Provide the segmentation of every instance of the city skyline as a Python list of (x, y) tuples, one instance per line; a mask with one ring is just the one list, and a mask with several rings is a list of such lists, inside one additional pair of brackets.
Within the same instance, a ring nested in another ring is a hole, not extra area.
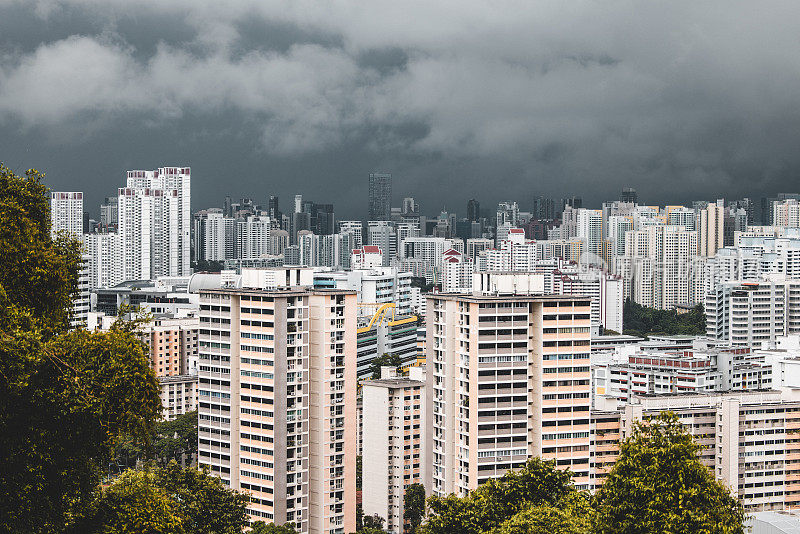
[(727, 197), (770, 196), (792, 189), (800, 170), (800, 158), (791, 141), (800, 129), (797, 86), (799, 46), (787, 24), (797, 12), (793, 2), (773, 2), (769, 8), (723, 3), (625, 6), (581, 4), (568, 12), (557, 5), (461, 5), (456, 17), (445, 7), (427, 3), (399, 12), (391, 3), (373, 2), (368, 9), (352, 5), (295, 7), (282, 3), (157, 3), (90, 4), (66, 1), (55, 3), (3, 3), (0, 7), (0, 116), (5, 163), (19, 171), (33, 166), (46, 172), (54, 190), (85, 190), (87, 206), (95, 206), (112, 192), (102, 191), (104, 183), (118, 182), (127, 168), (154, 168), (165, 161), (194, 168), (196, 210), (223, 196), (289, 197), (297, 193), (334, 203), (345, 218), (366, 218), (365, 177), (372, 172), (392, 172), (395, 197), (417, 196), (426, 212), (461, 209), (471, 197), (488, 206), (506, 198), (582, 196), (590, 207), (602, 198), (616, 198), (622, 187), (636, 187), (642, 203), (686, 203), (725, 191)]

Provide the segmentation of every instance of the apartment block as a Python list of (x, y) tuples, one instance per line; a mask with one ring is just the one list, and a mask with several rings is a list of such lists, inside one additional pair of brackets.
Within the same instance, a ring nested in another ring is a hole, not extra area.
[(355, 531), (356, 371), (356, 292), (341, 290), (286, 289), (280, 290), (231, 289), (200, 291), (199, 378), (199, 461), (232, 488), (251, 494), (248, 512), (252, 520), (280, 523), (292, 522), (301, 533), (342, 534)]
[(656, 416), (665, 410), (676, 414), (686, 429), (702, 447), (699, 457), (703, 464), (742, 501), (746, 512), (783, 509), (800, 506), (800, 401), (781, 400), (781, 393), (776, 391), (755, 391), (700, 394), (637, 396), (622, 409), (607, 411), (600, 410), (592, 413), (593, 488), (601, 485), (618, 455), (618, 440), (630, 435), (634, 421)]
[(425, 476), (428, 493), (436, 495), (463, 494), (511, 469), (521, 467), (531, 455), (556, 460), (559, 466), (573, 470), (577, 487), (589, 488), (590, 332), (590, 302), (586, 297), (482, 294), (445, 295), (429, 295), (427, 304), (426, 381), (426, 428), (425, 465), (430, 467)]
[(363, 408), (362, 463), (364, 472), (362, 505), (365, 515), (376, 514), (386, 519), (385, 530), (391, 534), (401, 534), (404, 530), (404, 496), (406, 488), (412, 484), (423, 482), (422, 448), (425, 425), (424, 412), (425, 392), (424, 368), (412, 367), (408, 378), (398, 377), (393, 369), (384, 368), (381, 379), (362, 381)]
[(712, 338), (727, 341), (736, 346), (758, 346), (766, 342), (773, 342), (779, 337), (800, 332), (800, 280), (776, 277), (772, 280), (750, 281), (738, 281), (732, 280), (719, 283), (706, 295), (705, 306), (707, 335)]
[(51, 234), (55, 237), (59, 233), (64, 232), (73, 238), (80, 238), (83, 234), (83, 215), (84, 209), (83, 196), (83, 192), (58, 192), (52, 191), (50, 195)]

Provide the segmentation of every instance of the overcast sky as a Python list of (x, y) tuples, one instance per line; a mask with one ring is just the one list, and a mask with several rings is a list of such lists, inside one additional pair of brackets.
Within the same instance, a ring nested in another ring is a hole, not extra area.
[(221, 205), (224, 195), (253, 197), (264, 204), (268, 194), (278, 194), (286, 210), (294, 194), (335, 204), (338, 219), (366, 216), (368, 172), (387, 171), (394, 174), (394, 204), (414, 195), (428, 214), (444, 208), (464, 215), (466, 200), (475, 196), (486, 208), (503, 199), (518, 199), (526, 210), (534, 195), (580, 195), (589, 206), (617, 197), (622, 186), (635, 186), (643, 202), (656, 203), (766, 195), (800, 188), (800, 1), (617, 1), (320, 1), (118, 0), (31, 1), (0, 0), (0, 160), (17, 170), (33, 167), (46, 171), (51, 188), (86, 191), (88, 209), (96, 216), (97, 204), (124, 183), (124, 170), (173, 165), (192, 166), (193, 209)]

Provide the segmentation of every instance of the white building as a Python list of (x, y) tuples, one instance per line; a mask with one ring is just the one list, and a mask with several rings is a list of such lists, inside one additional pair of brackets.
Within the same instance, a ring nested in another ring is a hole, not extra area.
[(800, 279), (783, 279), (777, 278), (772, 280), (752, 281), (729, 281), (718, 283), (714, 289), (707, 294), (705, 302), (706, 324), (707, 335), (712, 338), (726, 341), (736, 346), (744, 346), (759, 347), (763, 343), (773, 342), (781, 336), (800, 333)]
[(422, 483), (425, 465), (422, 461), (425, 425), (424, 407), (425, 397), (424, 368), (410, 367), (408, 378), (397, 377), (393, 369), (384, 368), (381, 379), (362, 381), (363, 406), (362, 467), (364, 473), (362, 491), (362, 506), (365, 515), (377, 515), (386, 519), (385, 531), (391, 534), (402, 534), (404, 530), (404, 492), (411, 484)]
[(82, 192), (60, 192), (52, 191), (50, 197), (51, 235), (54, 237), (61, 232), (66, 232), (69, 236), (79, 239), (83, 234), (83, 219), (84, 209)]
[(164, 167), (153, 171), (135, 170), (127, 172), (127, 186), (118, 190), (119, 214), (119, 232), (122, 237), (124, 249), (124, 279), (129, 280), (151, 279), (160, 276), (183, 276), (191, 274), (190, 259), (190, 239), (191, 217), (190, 205), (191, 193), (190, 167)]

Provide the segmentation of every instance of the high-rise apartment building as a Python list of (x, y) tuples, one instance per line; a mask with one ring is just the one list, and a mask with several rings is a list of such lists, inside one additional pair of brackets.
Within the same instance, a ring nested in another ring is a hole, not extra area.
[(191, 191), (190, 167), (164, 167), (153, 171), (135, 170), (127, 172), (127, 186), (118, 190), (119, 214), (119, 233), (122, 237), (124, 249), (124, 279), (129, 280), (151, 279), (160, 276), (185, 276), (191, 273), (190, 261)]
[(721, 200), (716, 203), (710, 203), (700, 211), (699, 218), (699, 256), (712, 257), (716, 254), (717, 250), (723, 248), (724, 238), (724, 204)]
[(59, 192), (53, 191), (50, 195), (51, 234), (54, 236), (61, 232), (65, 232), (74, 238), (80, 238), (83, 234), (83, 192)]
[(427, 327), (426, 358), (426, 441), (424, 464), (431, 467), (426, 473), (426, 489), (433, 495), (464, 494), (483, 483), (523, 464), (531, 455), (556, 460), (559, 466), (573, 470), (578, 488), (589, 488), (590, 332), (590, 302), (583, 297), (484, 294), (460, 295), (429, 295), (426, 307)]
[(206, 290), (200, 293), (199, 369), (199, 465), (208, 467), (232, 488), (252, 494), (248, 512), (252, 519), (281, 524), (292, 522), (301, 533), (342, 534), (355, 531), (356, 381), (356, 295), (355, 291), (295, 289), (275, 290)]
[(657, 416), (664, 411), (673, 411), (700, 446), (699, 459), (719, 481), (723, 483), (743, 504), (746, 512), (792, 508), (800, 505), (800, 440), (796, 437), (800, 426), (800, 402), (782, 400), (779, 391), (741, 391), (737, 392), (637, 396), (627, 405), (608, 411), (593, 412), (592, 417), (594, 436), (592, 451), (595, 467), (592, 487), (601, 486), (618, 455), (619, 438), (631, 433), (634, 422)]
[(385, 531), (391, 534), (402, 534), (404, 530), (404, 491), (412, 484), (423, 482), (422, 448), (425, 426), (424, 409), (425, 395), (424, 369), (411, 366), (408, 378), (398, 376), (384, 367), (381, 378), (362, 382), (363, 413), (362, 462), (364, 473), (362, 490), (364, 515), (377, 515), (386, 519)]
[(369, 178), (369, 200), (368, 221), (387, 221), (391, 220), (392, 184), (392, 175), (388, 173), (370, 173)]

